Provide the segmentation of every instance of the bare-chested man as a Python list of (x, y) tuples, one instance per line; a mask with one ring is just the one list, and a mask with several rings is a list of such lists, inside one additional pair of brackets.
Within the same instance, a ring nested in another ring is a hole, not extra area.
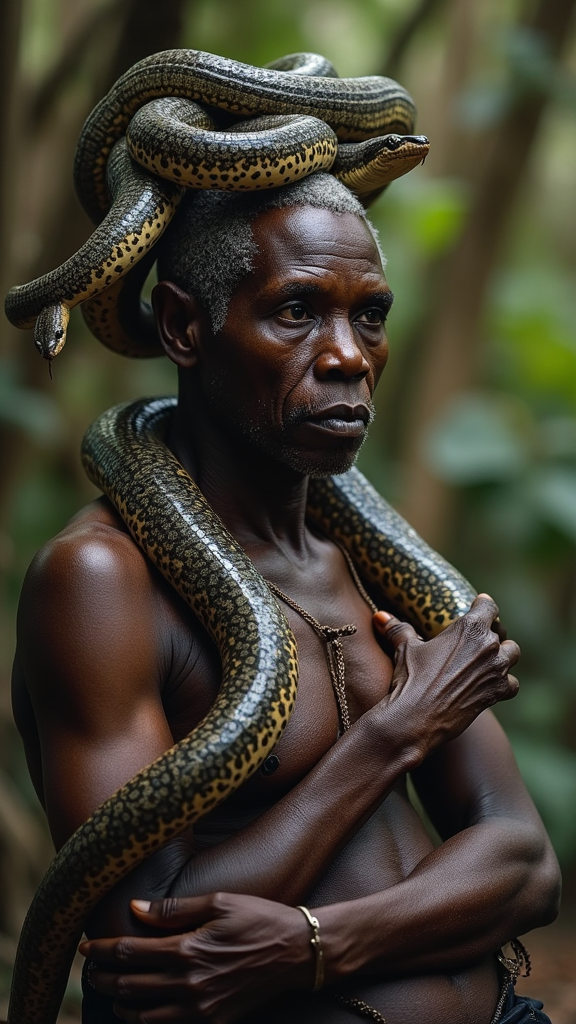
[[(194, 221), (183, 216), (164, 252), (154, 305), (164, 348), (179, 369), (180, 393), (169, 444), (262, 574), (322, 624), (357, 624), (357, 633), (343, 640), (349, 731), (343, 731), (322, 640), (290, 604), (284, 608), (299, 645), (300, 679), (296, 708), (285, 734), (258, 774), (187, 834), (144, 863), (106, 898), (90, 920), (84, 1021), (103, 1023), (119, 1018), (131, 1022), (209, 1021), (213, 1024), (350, 1024), (367, 1016), (393, 1024), (484, 1024), (505, 1018), (514, 996), (497, 1012), (503, 977), (494, 953), (508, 940), (555, 917), (559, 887), (557, 862), (490, 705), (516, 695), (517, 681), (509, 675), (519, 650), (490, 629), (498, 610), (487, 596), (478, 597), (469, 613), (434, 640), (424, 644), (410, 627), (382, 612), (373, 616), (339, 549), (304, 521), (308, 477), (345, 471), (352, 465), (372, 415), (372, 395), (389, 354), (384, 322), (392, 301), (375, 238), (356, 201), (328, 176), (321, 175), (261, 200), (204, 197)], [(89, 504), (36, 558), (23, 589), (13, 700), (31, 771), (58, 847), (126, 779), (192, 730), (212, 704), (221, 681), (218, 655), (202, 628), (141, 552), (106, 499)], [(436, 848), (406, 795), (408, 772), (443, 841)], [(317, 917), (324, 964), (324, 988), (311, 992), (321, 967), (302, 903)], [(513, 1020), (549, 1020), (535, 1010), (516, 1008)], [(146, 901), (177, 896), (153, 907), (129, 905), (133, 897)], [(361, 1000), (365, 1007), (339, 1003), (335, 995)]]

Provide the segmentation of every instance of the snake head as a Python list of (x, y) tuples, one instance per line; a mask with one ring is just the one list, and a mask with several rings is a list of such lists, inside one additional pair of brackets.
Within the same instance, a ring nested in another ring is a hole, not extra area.
[(45, 307), (37, 317), (34, 329), (34, 342), (42, 357), (50, 361), (59, 354), (65, 343), (68, 323), (70, 315), (70, 308), (65, 304), (61, 302)]

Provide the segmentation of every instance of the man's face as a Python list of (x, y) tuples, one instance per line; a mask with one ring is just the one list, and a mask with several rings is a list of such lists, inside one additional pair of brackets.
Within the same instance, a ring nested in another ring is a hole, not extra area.
[(259, 252), (254, 270), (242, 280), (230, 303), (223, 331), (203, 345), (199, 369), (207, 410), (233, 443), (254, 455), (269, 456), (298, 472), (318, 476), (346, 471), (353, 464), (373, 414), (372, 395), (389, 354), (384, 322), (392, 300), (372, 235), (359, 217), (306, 207), (267, 210), (252, 225)]

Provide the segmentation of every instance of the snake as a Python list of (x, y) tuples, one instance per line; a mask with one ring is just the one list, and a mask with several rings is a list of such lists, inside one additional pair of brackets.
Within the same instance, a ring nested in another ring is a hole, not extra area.
[(162, 352), (149, 307), (139, 296), (153, 261), (148, 256), (174, 215), (185, 188), (248, 191), (277, 187), (322, 169), (332, 172), (368, 206), (390, 182), (425, 159), (429, 146), (426, 136), (414, 135), (415, 107), (408, 93), (394, 80), (380, 76), (339, 78), (331, 63), (318, 54), (291, 54), (260, 68), (200, 50), (167, 50), (145, 58), (123, 74), (87, 118), (79, 138), (75, 156), (74, 181), (78, 199), (97, 229), (78, 251), (55, 270), (9, 291), (5, 304), (6, 316), (15, 327), (34, 330), (34, 341), (41, 354), (50, 361), (64, 348), (71, 309), (80, 304), (90, 330), (102, 343), (125, 356), (159, 356)]
[[(87, 916), (104, 894), (140, 862), (230, 795), (261, 765), (284, 731), (295, 701), (298, 668), (295, 641), (278, 602), (263, 579), (164, 442), (177, 399), (167, 398), (127, 403), (107, 411), (89, 428), (83, 443), (83, 463), (89, 477), (112, 501), (137, 544), (193, 611), (217, 645), (222, 661), (222, 685), (214, 706), (194, 731), (109, 797), (60, 849), (35, 895), (22, 930), (14, 969), (8, 1024), (55, 1024), (71, 964)], [(457, 570), (431, 549), (354, 467), (340, 477), (310, 480), (307, 513), (310, 524), (346, 549), (363, 581), (381, 607), (388, 607), (412, 623), (424, 638), (433, 637), (469, 608), (476, 592)]]

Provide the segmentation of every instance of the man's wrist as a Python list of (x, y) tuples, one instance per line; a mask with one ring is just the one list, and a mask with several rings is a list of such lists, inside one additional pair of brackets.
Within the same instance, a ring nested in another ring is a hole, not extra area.
[(309, 912), (318, 920), (322, 944), (323, 960), (324, 984), (331, 984), (349, 977), (362, 967), (359, 937), (354, 924), (355, 916), (351, 903), (340, 903), (320, 907)]
[(300, 905), (295, 908), (300, 910), (304, 915), (312, 931), (310, 942), (313, 951), (314, 959), (314, 981), (312, 990), (317, 991), (322, 988), (324, 981), (324, 956), (319, 922), (317, 918), (311, 914), (307, 907)]
[(394, 707), (387, 701), (381, 701), (362, 716), (358, 723), (366, 730), (372, 756), (380, 754), (387, 771), (393, 770), (395, 776), (399, 778), (416, 769), (426, 757), (428, 752), (422, 737), (407, 734), (407, 722), (396, 713)]

